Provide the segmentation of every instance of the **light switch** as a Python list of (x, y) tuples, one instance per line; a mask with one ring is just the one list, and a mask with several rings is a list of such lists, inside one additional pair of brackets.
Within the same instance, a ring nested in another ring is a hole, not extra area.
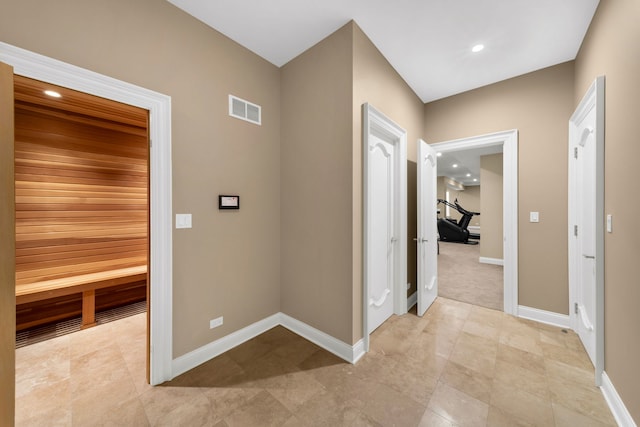
[(608, 233), (612, 233), (612, 215), (610, 214), (608, 214), (606, 218), (606, 225), (607, 231)]
[(176, 229), (191, 228), (192, 228), (192, 214), (176, 214)]
[(538, 223), (539, 221), (539, 212), (530, 212), (530, 222), (533, 223)]

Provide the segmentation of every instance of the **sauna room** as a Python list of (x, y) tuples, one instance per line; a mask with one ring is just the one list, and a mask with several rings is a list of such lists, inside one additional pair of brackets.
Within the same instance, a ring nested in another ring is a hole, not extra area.
[(148, 111), (142, 109), (16, 75), (14, 84), (15, 108), (16, 276), (16, 341), (18, 346), (64, 333), (96, 326), (118, 313), (120, 317), (146, 310), (148, 297), (149, 221), (149, 164)]

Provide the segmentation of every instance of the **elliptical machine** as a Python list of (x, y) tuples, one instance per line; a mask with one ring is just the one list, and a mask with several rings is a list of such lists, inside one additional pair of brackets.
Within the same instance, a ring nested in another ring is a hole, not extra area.
[(454, 204), (442, 199), (438, 199), (438, 204), (442, 203), (451, 208), (455, 209), (463, 215), (459, 222), (452, 219), (440, 218), (437, 221), (438, 232), (441, 241), (477, 245), (480, 238), (480, 234), (470, 233), (468, 230), (468, 226), (471, 220), (474, 215), (480, 215), (480, 212), (472, 212), (465, 209), (455, 199)]

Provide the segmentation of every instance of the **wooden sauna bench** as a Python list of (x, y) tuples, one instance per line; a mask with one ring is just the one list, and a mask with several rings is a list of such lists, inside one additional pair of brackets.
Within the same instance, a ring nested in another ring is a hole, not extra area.
[(124, 284), (144, 281), (146, 284), (147, 272), (147, 265), (129, 267), (103, 271), (67, 277), (16, 285), (16, 305), (27, 304), (75, 294), (82, 294), (82, 329), (96, 325), (95, 316), (96, 307), (95, 298), (97, 290), (119, 286)]

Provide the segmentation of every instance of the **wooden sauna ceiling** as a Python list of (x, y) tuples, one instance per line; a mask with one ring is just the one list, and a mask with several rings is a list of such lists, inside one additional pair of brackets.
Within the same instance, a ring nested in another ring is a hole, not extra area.
[[(67, 119), (72, 117), (76, 120), (131, 133), (131, 126), (139, 129), (139, 134), (146, 134), (148, 114), (147, 110), (88, 94), (36, 80), (16, 75), (14, 79), (14, 87), (15, 101), (20, 107), (55, 115), (63, 113)], [(60, 99), (45, 95), (44, 90), (52, 90), (61, 94)]]

